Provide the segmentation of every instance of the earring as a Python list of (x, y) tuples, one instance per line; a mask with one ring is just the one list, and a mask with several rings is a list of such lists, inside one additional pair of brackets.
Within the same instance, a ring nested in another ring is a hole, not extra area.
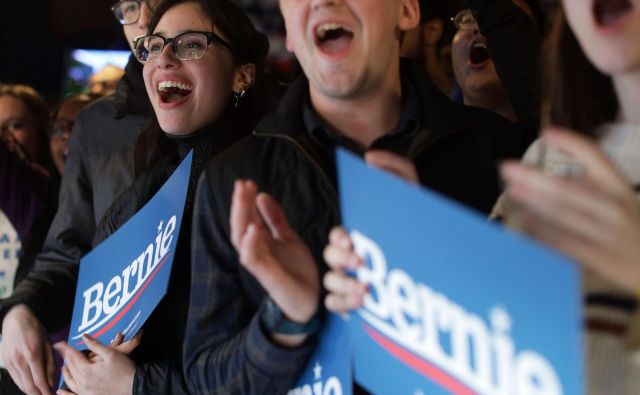
[(234, 108), (237, 109), (238, 109), (240, 100), (245, 96), (247, 90), (243, 89), (239, 92), (234, 92), (234, 101), (235, 99)]

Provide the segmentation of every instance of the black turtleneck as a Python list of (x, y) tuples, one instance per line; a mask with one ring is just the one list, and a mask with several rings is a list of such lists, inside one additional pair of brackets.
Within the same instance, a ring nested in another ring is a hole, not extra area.
[(192, 133), (183, 135), (176, 135), (164, 133), (164, 136), (176, 146), (178, 157), (180, 161), (187, 155), (189, 151), (193, 150), (192, 163), (189, 184), (185, 206), (185, 216), (192, 211), (195, 195), (195, 191), (198, 180), (209, 160), (226, 148), (229, 144), (229, 134), (234, 132), (228, 122), (220, 121), (205, 127)]

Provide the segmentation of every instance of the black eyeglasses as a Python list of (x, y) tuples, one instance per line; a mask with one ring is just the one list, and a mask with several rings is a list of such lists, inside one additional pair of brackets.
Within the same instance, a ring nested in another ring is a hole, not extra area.
[(141, 3), (144, 1), (152, 12), (158, 4), (159, 0), (121, 0), (110, 8), (118, 21), (123, 25), (129, 25), (138, 22), (140, 15)]
[(49, 137), (52, 140), (61, 138), (65, 136), (68, 137), (70, 136), (74, 125), (73, 121), (62, 119), (58, 119), (50, 124), (48, 131)]
[(461, 11), (453, 17), (451, 19), (456, 28), (463, 31), (471, 30), (477, 28), (477, 22), (472, 13), (470, 9), (468, 9)]
[(178, 58), (183, 61), (198, 59), (202, 58), (206, 53), (208, 47), (213, 41), (230, 51), (235, 56), (236, 52), (228, 42), (213, 32), (189, 31), (168, 39), (159, 35), (147, 35), (136, 38), (134, 42), (134, 54), (139, 62), (144, 63), (150, 63), (158, 61), (166, 45), (171, 44), (173, 51)]

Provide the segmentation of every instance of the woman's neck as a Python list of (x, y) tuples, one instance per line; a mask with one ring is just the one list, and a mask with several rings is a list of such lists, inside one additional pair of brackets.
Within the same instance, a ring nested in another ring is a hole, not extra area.
[(620, 108), (620, 115), (623, 122), (636, 124), (640, 124), (640, 70), (638, 70), (633, 72), (613, 77), (613, 81)]

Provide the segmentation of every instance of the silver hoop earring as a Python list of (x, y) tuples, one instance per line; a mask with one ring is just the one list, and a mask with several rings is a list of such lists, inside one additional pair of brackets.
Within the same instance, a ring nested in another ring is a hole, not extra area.
[(243, 89), (239, 92), (234, 92), (234, 101), (235, 99), (234, 108), (237, 109), (238, 109), (240, 100), (246, 95), (246, 91), (247, 90)]

